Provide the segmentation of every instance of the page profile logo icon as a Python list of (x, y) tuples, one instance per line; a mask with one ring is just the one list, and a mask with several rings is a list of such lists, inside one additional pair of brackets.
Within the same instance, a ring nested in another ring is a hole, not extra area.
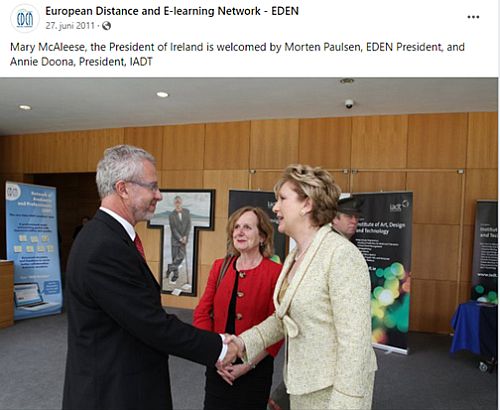
[(39, 23), (39, 13), (35, 7), (27, 4), (21, 4), (16, 7), (13, 11), (11, 15), (11, 23), (14, 28), (19, 32), (23, 32), (25, 33), (30, 32), (36, 29)]

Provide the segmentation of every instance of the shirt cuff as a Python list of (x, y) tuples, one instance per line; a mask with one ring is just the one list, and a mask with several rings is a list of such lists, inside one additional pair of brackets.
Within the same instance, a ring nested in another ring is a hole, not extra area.
[(224, 343), (225, 337), (223, 334), (220, 334), (220, 335), (222, 339), (223, 344), (222, 345), (222, 349), (220, 354), (218, 360), (221, 361), (223, 360), (228, 350), (228, 348), (227, 344)]

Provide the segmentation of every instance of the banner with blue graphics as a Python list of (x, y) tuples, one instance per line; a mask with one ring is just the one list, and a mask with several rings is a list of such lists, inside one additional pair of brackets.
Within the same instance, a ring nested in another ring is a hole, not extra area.
[(56, 188), (6, 181), (6, 229), (7, 257), (14, 262), (14, 316), (15, 320), (60, 313), (62, 309), (62, 296), (56, 206)]

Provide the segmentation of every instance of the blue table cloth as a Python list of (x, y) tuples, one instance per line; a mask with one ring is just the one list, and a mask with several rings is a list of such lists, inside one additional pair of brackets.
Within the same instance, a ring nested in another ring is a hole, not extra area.
[(478, 355), (494, 358), (497, 358), (498, 329), (497, 322), (498, 310), (498, 306), (488, 306), (474, 301), (470, 301), (465, 303), (460, 304), (453, 316), (451, 324), (454, 330), (454, 334), (450, 351), (453, 353), (463, 349), (468, 350)]

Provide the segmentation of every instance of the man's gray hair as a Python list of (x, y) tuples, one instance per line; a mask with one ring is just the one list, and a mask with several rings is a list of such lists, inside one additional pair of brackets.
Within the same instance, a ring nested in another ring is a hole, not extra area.
[(140, 148), (129, 145), (120, 145), (108, 148), (104, 151), (104, 155), (97, 165), (96, 182), (100, 198), (102, 199), (114, 192), (116, 183), (121, 180), (126, 181), (136, 180), (141, 178), (143, 173), (143, 167), (144, 161), (148, 161), (155, 165), (155, 158), (148, 152)]

